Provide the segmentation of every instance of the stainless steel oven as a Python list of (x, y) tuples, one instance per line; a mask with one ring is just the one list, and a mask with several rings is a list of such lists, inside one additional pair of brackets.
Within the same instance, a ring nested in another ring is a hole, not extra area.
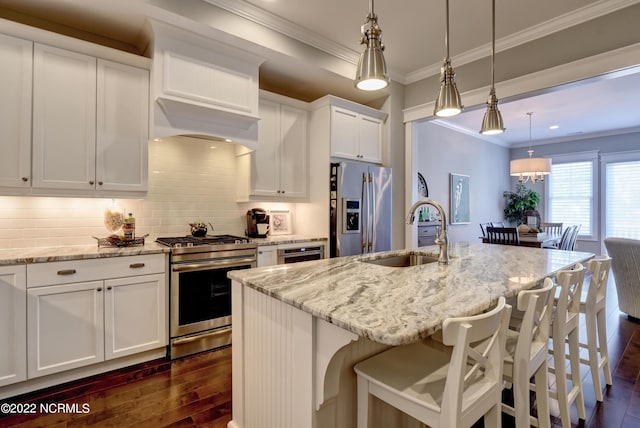
[(248, 242), (244, 239), (223, 234), (228, 242), (213, 243), (214, 237), (195, 238), (195, 243), (173, 245), (170, 257), (170, 341), (169, 354), (172, 359), (231, 344), (232, 317), (231, 312), (231, 282), (227, 277), (228, 271), (256, 267), (256, 244)]
[(324, 258), (324, 245), (313, 245), (311, 246), (296, 247), (279, 249), (277, 253), (277, 263), (282, 264), (293, 263), (312, 260), (319, 260)]

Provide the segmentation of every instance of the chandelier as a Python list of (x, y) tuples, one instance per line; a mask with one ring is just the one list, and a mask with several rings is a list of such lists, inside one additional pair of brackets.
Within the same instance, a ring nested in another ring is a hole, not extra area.
[(532, 132), (532, 116), (533, 112), (527, 112), (529, 119), (529, 143), (528, 158), (512, 160), (510, 163), (510, 175), (519, 177), (518, 180), (521, 184), (530, 181), (534, 183), (544, 181), (544, 176), (551, 173), (552, 160), (549, 158), (533, 158), (533, 149), (531, 148)]

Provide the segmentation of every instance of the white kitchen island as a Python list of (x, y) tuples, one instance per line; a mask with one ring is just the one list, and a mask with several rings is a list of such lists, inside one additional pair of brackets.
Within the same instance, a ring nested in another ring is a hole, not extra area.
[[(351, 428), (356, 426), (356, 394), (354, 364), (389, 347), (413, 343), (438, 331), (446, 318), (475, 314), (487, 309), (501, 296), (512, 297), (520, 290), (533, 287), (558, 271), (594, 257), (589, 253), (486, 244), (460, 244), (450, 245), (451, 264), (431, 263), (408, 267), (390, 267), (369, 263), (365, 261), (410, 253), (437, 255), (437, 246), (293, 264), (229, 272), (232, 281), (233, 349), (233, 417), (229, 428)], [(375, 427), (418, 427), (423, 425), (379, 402), (375, 402), (373, 419)]]

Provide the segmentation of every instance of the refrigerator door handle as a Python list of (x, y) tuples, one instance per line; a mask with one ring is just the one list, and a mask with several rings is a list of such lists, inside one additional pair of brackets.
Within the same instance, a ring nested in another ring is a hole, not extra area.
[(376, 200), (375, 188), (371, 173), (369, 173), (369, 179), (368, 185), (370, 189), (371, 193), (371, 197), (369, 199), (369, 204), (371, 208), (369, 213), (368, 222), (370, 229), (369, 240), (368, 242), (369, 252), (373, 252), (373, 245), (375, 241), (376, 208), (375, 204)]
[[(362, 176), (361, 197), (360, 214), (360, 220), (361, 224), (360, 228), (361, 240), (361, 254), (367, 253), (368, 233), (368, 223), (369, 219), (368, 215), (369, 208), (368, 210), (369, 200), (368, 202), (369, 190), (367, 184), (367, 180), (366, 173), (363, 173)], [(365, 211), (362, 207), (366, 204), (367, 209), (366, 210), (366, 219), (362, 218)]]

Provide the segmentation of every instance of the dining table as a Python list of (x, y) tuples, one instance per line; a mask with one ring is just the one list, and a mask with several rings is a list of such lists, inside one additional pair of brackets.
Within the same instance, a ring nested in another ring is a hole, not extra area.
[[(562, 235), (558, 234), (543, 232), (538, 233), (525, 233), (519, 234), (519, 246), (531, 247), (538, 248), (547, 247), (551, 247), (556, 244), (560, 242)], [(487, 237), (481, 237), (483, 243), (487, 243), (489, 242)]]

